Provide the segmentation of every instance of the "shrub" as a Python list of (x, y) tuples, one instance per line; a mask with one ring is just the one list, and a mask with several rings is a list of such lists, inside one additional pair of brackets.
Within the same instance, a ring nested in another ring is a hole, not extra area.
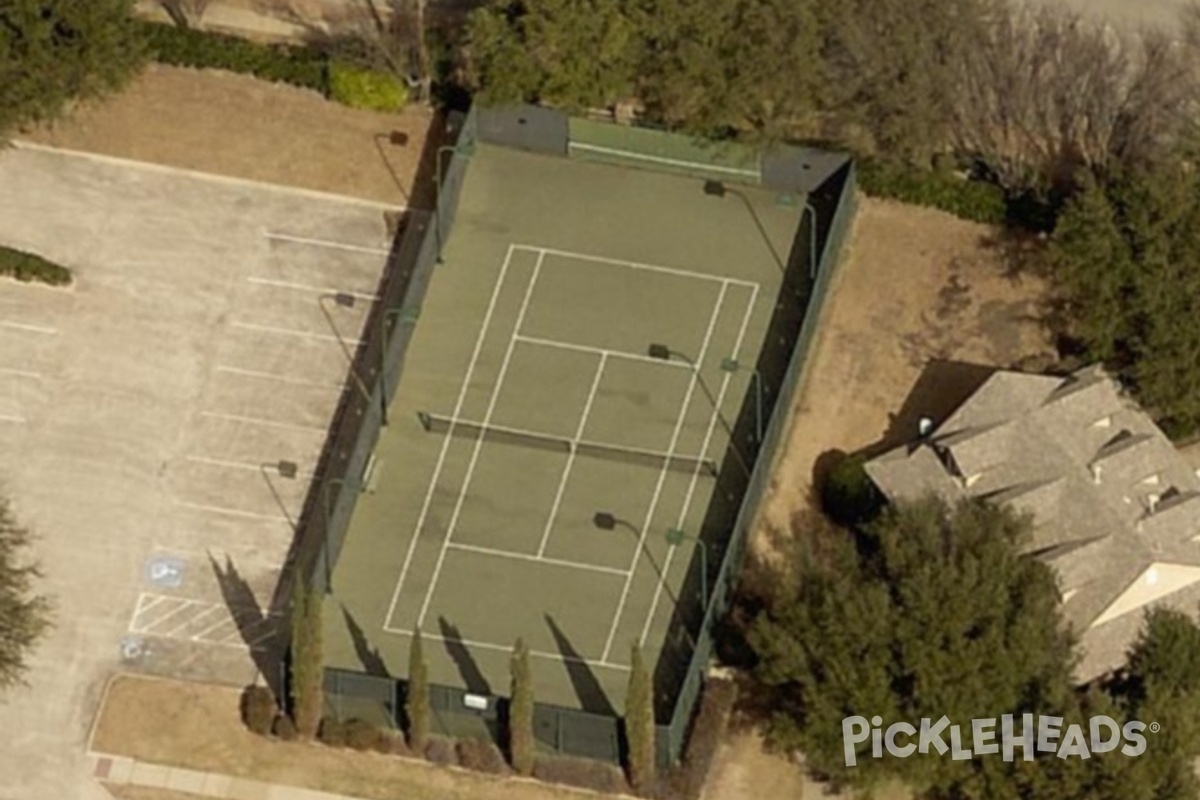
[(408, 746), (402, 732), (398, 730), (390, 729), (384, 729), (380, 731), (379, 750), (383, 753), (392, 755), (407, 756), (411, 756), (412, 752)]
[(437, 736), (430, 736), (425, 742), (424, 753), (425, 758), (432, 763), (442, 766), (454, 766), (458, 765), (457, 751), (453, 740)]
[(862, 454), (844, 456), (829, 470), (821, 485), (821, 504), (826, 514), (837, 523), (848, 526), (860, 525), (875, 517), (882, 506), (882, 497), (865, 471), (866, 456)]
[(351, 719), (344, 724), (344, 737), (345, 745), (353, 749), (361, 751), (383, 749), (383, 731), (376, 726), (364, 720), (358, 719)]
[(997, 185), (983, 181), (967, 180), (952, 172), (928, 170), (891, 162), (875, 161), (861, 161), (858, 166), (858, 185), (869, 195), (894, 199), (908, 203), (937, 208), (965, 219), (988, 224), (1003, 225), (1009, 219), (1005, 192)]
[(397, 111), (403, 108), (407, 101), (407, 88), (392, 75), (335, 61), (329, 65), (329, 94), (331, 98), (350, 107), (384, 112)]
[(589, 759), (565, 757), (541, 757), (536, 760), (533, 773), (534, 777), (545, 782), (554, 783), (611, 794), (628, 793), (630, 788), (622, 771), (614, 765), (600, 761)]
[(294, 722), (288, 714), (280, 714), (275, 718), (272, 730), (273, 734), (278, 738), (284, 741), (292, 741), (296, 739), (298, 735)]
[(56, 286), (71, 284), (72, 279), (71, 272), (65, 268), (45, 260), (38, 256), (9, 248), (0, 247), (0, 276), (7, 276), (23, 282), (36, 281)]
[(221, 69), (252, 75), (264, 80), (279, 82), (316, 90), (328, 97), (327, 58), (318, 48), (260, 44), (231, 36), (147, 22), (141, 24), (152, 58), (161, 63), (182, 67)]
[(278, 710), (274, 696), (270, 689), (264, 686), (252, 685), (246, 687), (242, 693), (240, 706), (242, 719), (245, 725), (254, 733), (265, 736), (271, 733), (273, 724)]
[(330, 717), (326, 717), (321, 721), (318, 733), (318, 739), (323, 743), (332, 747), (342, 747), (346, 746), (346, 734), (345, 725), (337, 719)]
[(509, 768), (499, 748), (492, 742), (480, 739), (467, 739), (458, 742), (456, 748), (458, 761), (462, 767), (479, 772), (496, 775), (509, 774)]

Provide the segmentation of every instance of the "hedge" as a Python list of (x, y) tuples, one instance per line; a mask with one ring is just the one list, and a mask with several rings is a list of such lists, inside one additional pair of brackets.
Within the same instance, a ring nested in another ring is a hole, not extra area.
[(938, 208), (961, 218), (988, 224), (1002, 225), (1009, 221), (1008, 201), (1002, 188), (994, 184), (976, 180), (968, 180), (951, 171), (923, 169), (896, 163), (865, 159), (858, 164), (858, 184), (869, 195), (894, 199), (907, 203)]
[(284, 45), (265, 45), (226, 35), (149, 22), (140, 22), (151, 56), (156, 62), (176, 66), (227, 70), (252, 75), (264, 80), (289, 84), (318, 91), (328, 97), (328, 58), (319, 48)]
[(65, 268), (32, 254), (0, 246), (0, 276), (7, 276), (23, 282), (31, 282), (36, 281), (55, 286), (69, 285), (72, 280), (71, 272)]

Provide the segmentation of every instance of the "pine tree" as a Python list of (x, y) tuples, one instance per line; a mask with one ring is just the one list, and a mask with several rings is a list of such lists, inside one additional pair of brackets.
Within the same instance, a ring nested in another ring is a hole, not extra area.
[(37, 567), (22, 559), (21, 552), (29, 545), (29, 532), (18, 525), (9, 509), (7, 500), (0, 498), (0, 691), (20, 683), (27, 668), (26, 659), (32, 647), (43, 637), (50, 627), (50, 604), (46, 597), (32, 594), (33, 582), (39, 575)]
[(631, 649), (630, 677), (627, 691), (624, 723), (628, 752), (627, 768), (630, 781), (636, 791), (645, 792), (654, 784), (656, 754), (655, 735), (654, 702), (651, 678), (645, 666), (639, 645), (635, 642)]
[(291, 688), (292, 712), (298, 736), (308, 739), (315, 737), (319, 728), (323, 706), (322, 598), (319, 592), (297, 580), (293, 586), (291, 616)]
[(511, 688), (508, 719), (508, 736), (511, 764), (518, 774), (527, 776), (532, 774), (535, 760), (535, 743), (533, 730), (534, 704), (533, 682), (529, 650), (523, 639), (517, 638), (511, 660)]
[(431, 724), (430, 696), (427, 665), (424, 659), (421, 632), (418, 630), (414, 632), (410, 647), (409, 660), (408, 682), (406, 698), (406, 711), (409, 727), (409, 743), (414, 750), (421, 752), (424, 748), (429, 736)]

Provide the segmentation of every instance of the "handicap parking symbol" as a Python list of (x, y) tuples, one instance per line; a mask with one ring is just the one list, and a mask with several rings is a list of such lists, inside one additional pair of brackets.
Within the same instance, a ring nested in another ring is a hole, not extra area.
[(180, 559), (168, 557), (155, 557), (148, 562), (146, 569), (146, 576), (148, 581), (155, 586), (163, 588), (177, 588), (182, 585), (184, 574), (184, 562)]

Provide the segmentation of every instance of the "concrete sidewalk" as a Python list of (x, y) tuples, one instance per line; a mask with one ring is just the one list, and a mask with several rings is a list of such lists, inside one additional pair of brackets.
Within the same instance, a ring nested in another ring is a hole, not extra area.
[(108, 785), (128, 785), (163, 789), (194, 794), (201, 797), (220, 798), (227, 800), (358, 800), (347, 796), (304, 788), (265, 783), (256, 780), (215, 773), (141, 762), (127, 757), (93, 753), (91, 757), (94, 778)]

